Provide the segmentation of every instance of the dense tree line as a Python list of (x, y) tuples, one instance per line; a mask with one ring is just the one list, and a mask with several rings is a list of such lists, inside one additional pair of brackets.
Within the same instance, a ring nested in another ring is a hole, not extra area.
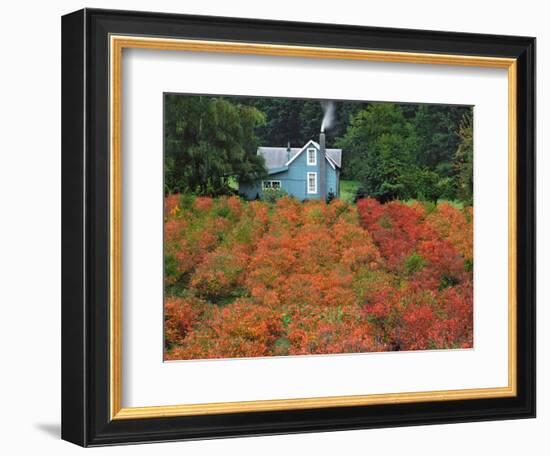
[[(472, 108), (464, 106), (350, 102), (335, 102), (336, 122), (327, 132), (327, 146), (343, 148), (342, 178), (360, 182), (359, 196), (372, 196), (381, 201), (412, 198), (425, 200), (450, 199), (472, 203), (473, 181), (473, 151)], [(242, 182), (260, 178), (264, 167), (256, 153), (257, 145), (300, 147), (310, 139), (317, 139), (323, 116), (323, 110), (320, 101), (283, 98), (187, 96), (167, 95), (165, 104), (166, 178), (167, 191), (190, 191), (198, 194), (213, 195), (228, 192), (228, 178), (233, 177)]]
[[(318, 140), (319, 134), (324, 113), (322, 107), (321, 100), (307, 100), (284, 98), (267, 98), (251, 97), (249, 98), (239, 98), (239, 103), (254, 107), (266, 115), (266, 122), (257, 129), (256, 133), (262, 145), (278, 147), (287, 145), (289, 141), (292, 147), (300, 147), (311, 139)], [(327, 139), (327, 144), (331, 144), (338, 138), (343, 136), (348, 128), (350, 116), (360, 111), (367, 104), (355, 102), (336, 102), (335, 107), (335, 113), (336, 121), (332, 128), (326, 131)]]
[(472, 183), (473, 153), (471, 107), (429, 105), (405, 106), (389, 103), (379, 103), (369, 105), (351, 117), (346, 134), (336, 139), (336, 145), (344, 150), (345, 160), (342, 171), (345, 177), (360, 181), (365, 194), (383, 201), (395, 199), (418, 199), (436, 201), (440, 199), (456, 199), (471, 203), (473, 187)]

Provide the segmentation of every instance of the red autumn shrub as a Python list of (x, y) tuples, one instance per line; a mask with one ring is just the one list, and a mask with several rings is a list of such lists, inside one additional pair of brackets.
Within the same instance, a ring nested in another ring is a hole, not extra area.
[(382, 205), (373, 199), (361, 199), (358, 204), (361, 225), (369, 231), (378, 247), (389, 269), (398, 271), (402, 268), (404, 260), (412, 254), (418, 242), (431, 236), (429, 228), (424, 222), (424, 209), (419, 205), (409, 206), (403, 203), (395, 201)]
[(448, 240), (465, 259), (473, 259), (473, 212), (471, 207), (460, 210), (447, 203), (441, 203), (436, 208), (426, 219), (428, 224), (434, 229), (439, 237)]
[(461, 285), (445, 289), (442, 293), (441, 300), (444, 312), (444, 318), (442, 318), (440, 338), (438, 346), (442, 346), (456, 348), (469, 348), (473, 346), (473, 302), (472, 283), (470, 281)]
[(165, 346), (169, 347), (182, 343), (194, 324), (196, 324), (205, 309), (206, 303), (196, 298), (190, 297), (185, 298), (169, 297), (165, 299), (164, 308), (164, 312)]
[(418, 244), (417, 249), (418, 254), (425, 260), (426, 266), (415, 277), (421, 287), (440, 288), (461, 283), (466, 279), (468, 275), (465, 271), (464, 259), (448, 241), (444, 240), (433, 240), (431, 241), (423, 241)]
[(383, 345), (377, 343), (367, 320), (361, 316), (356, 306), (344, 306), (316, 309), (315, 307), (295, 306), (285, 313), (288, 326), (286, 333), (286, 353), (281, 353), (295, 355), (310, 354), (355, 353), (377, 351), (383, 350)]
[(172, 217), (176, 215), (179, 210), (179, 194), (171, 194), (167, 196), (166, 195), (164, 202), (164, 211), (165, 217)]
[(283, 286), (273, 291), (277, 294), (279, 304), (282, 306), (287, 305), (300, 305), (305, 307), (310, 306), (314, 308), (333, 307), (357, 303), (357, 298), (351, 286), (352, 280), (352, 276), (344, 272), (334, 272), (328, 275), (320, 274), (299, 274), (291, 275)]
[(277, 312), (268, 308), (249, 303), (247, 300), (240, 299), (213, 313), (209, 320), (205, 320), (188, 334), (183, 344), (169, 353), (170, 359), (192, 359), (215, 358), (268, 356), (272, 354), (275, 343), (282, 333), (281, 315)]
[(459, 286), (447, 288), (441, 291), (435, 291), (431, 289), (409, 288), (398, 290), (391, 288), (384, 289), (374, 295), (372, 300), (365, 305), (364, 313), (373, 325), (373, 331), (383, 341), (391, 346), (393, 350), (411, 350), (445, 348), (466, 348), (472, 346), (473, 330), (471, 284), (467, 284)]
[(233, 290), (241, 286), (243, 277), (242, 273), (246, 266), (248, 259), (248, 255), (238, 250), (234, 250), (223, 247), (207, 254), (190, 278), (190, 286), (192, 290), (196, 291), (198, 295), (211, 300), (215, 300), (231, 294)]
[(201, 213), (202, 212), (206, 212), (210, 211), (213, 205), (213, 199), (209, 197), (197, 197), (195, 200), (194, 204), (194, 208), (197, 212)]
[(165, 204), (165, 282), (167, 287), (166, 356), (170, 359), (211, 358), (452, 348), (469, 348), (473, 345), (472, 208), (458, 209), (445, 202), (428, 211), (419, 203), (406, 204), (398, 201), (382, 204), (372, 199), (362, 199), (354, 206), (336, 199), (329, 204), (318, 201), (300, 202), (291, 198), (282, 198), (272, 204), (259, 201), (245, 202), (236, 197), (207, 198), (169, 195)]

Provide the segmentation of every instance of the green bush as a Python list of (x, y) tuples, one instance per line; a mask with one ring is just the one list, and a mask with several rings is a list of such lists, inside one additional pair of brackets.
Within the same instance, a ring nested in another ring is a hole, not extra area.
[(261, 194), (260, 199), (269, 203), (273, 203), (282, 198), (286, 196), (288, 196), (288, 194), (285, 190), (281, 189), (276, 189), (270, 188), (272, 189), (264, 189)]
[(414, 251), (410, 256), (406, 258), (404, 263), (406, 275), (410, 275), (423, 269), (426, 263), (423, 257)]
[(179, 204), (182, 210), (191, 210), (193, 207), (195, 199), (195, 195), (188, 193), (182, 193), (179, 198)]

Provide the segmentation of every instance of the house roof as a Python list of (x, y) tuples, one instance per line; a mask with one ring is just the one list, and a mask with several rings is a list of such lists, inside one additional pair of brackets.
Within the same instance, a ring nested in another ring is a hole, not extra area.
[[(288, 160), (287, 151), (287, 147), (258, 147), (258, 154), (263, 156), (265, 161), (265, 165), (268, 170), (272, 168), (280, 168), (285, 166)], [(301, 149), (297, 148), (291, 148), (290, 157), (291, 158), (298, 154)]]
[[(320, 145), (314, 141), (310, 140), (306, 145), (301, 148), (291, 148), (288, 156), (286, 147), (258, 147), (258, 154), (263, 156), (265, 161), (265, 165), (268, 171), (268, 172), (274, 168), (283, 168), (287, 166), (304, 150), (312, 143), (319, 151)], [(342, 149), (326, 149), (325, 154), (330, 164), (334, 167), (334, 165), (341, 168), (341, 163)]]

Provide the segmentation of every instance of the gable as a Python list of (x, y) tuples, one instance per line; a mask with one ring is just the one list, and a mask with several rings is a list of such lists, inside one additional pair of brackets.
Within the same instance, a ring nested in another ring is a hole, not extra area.
[(298, 153), (291, 157), (291, 158), (286, 164), (286, 166), (288, 166), (299, 157), (302, 153), (304, 151), (309, 148), (314, 147), (318, 152), (320, 147), (320, 146), (312, 140), (310, 140), (306, 145), (301, 148)]
[[(321, 146), (316, 142), (310, 139), (302, 148), (292, 148), (289, 150), (285, 147), (259, 147), (257, 153), (264, 157), (265, 163), (268, 173), (279, 172), (285, 168), (289, 167), (293, 163), (300, 157), (305, 150), (312, 147), (319, 151)], [(341, 157), (342, 153), (341, 149), (325, 149), (325, 157), (331, 168), (335, 169), (341, 167)]]
[[(334, 169), (337, 167), (341, 169), (341, 161), (342, 149), (331, 149), (327, 148), (325, 151), (325, 157), (330, 166)], [(291, 159), (284, 165), (288, 166), (294, 161), (306, 150), (313, 147), (318, 151), (320, 150), (320, 145), (316, 142), (311, 139), (308, 143), (299, 150), (300, 151), (291, 157)]]

